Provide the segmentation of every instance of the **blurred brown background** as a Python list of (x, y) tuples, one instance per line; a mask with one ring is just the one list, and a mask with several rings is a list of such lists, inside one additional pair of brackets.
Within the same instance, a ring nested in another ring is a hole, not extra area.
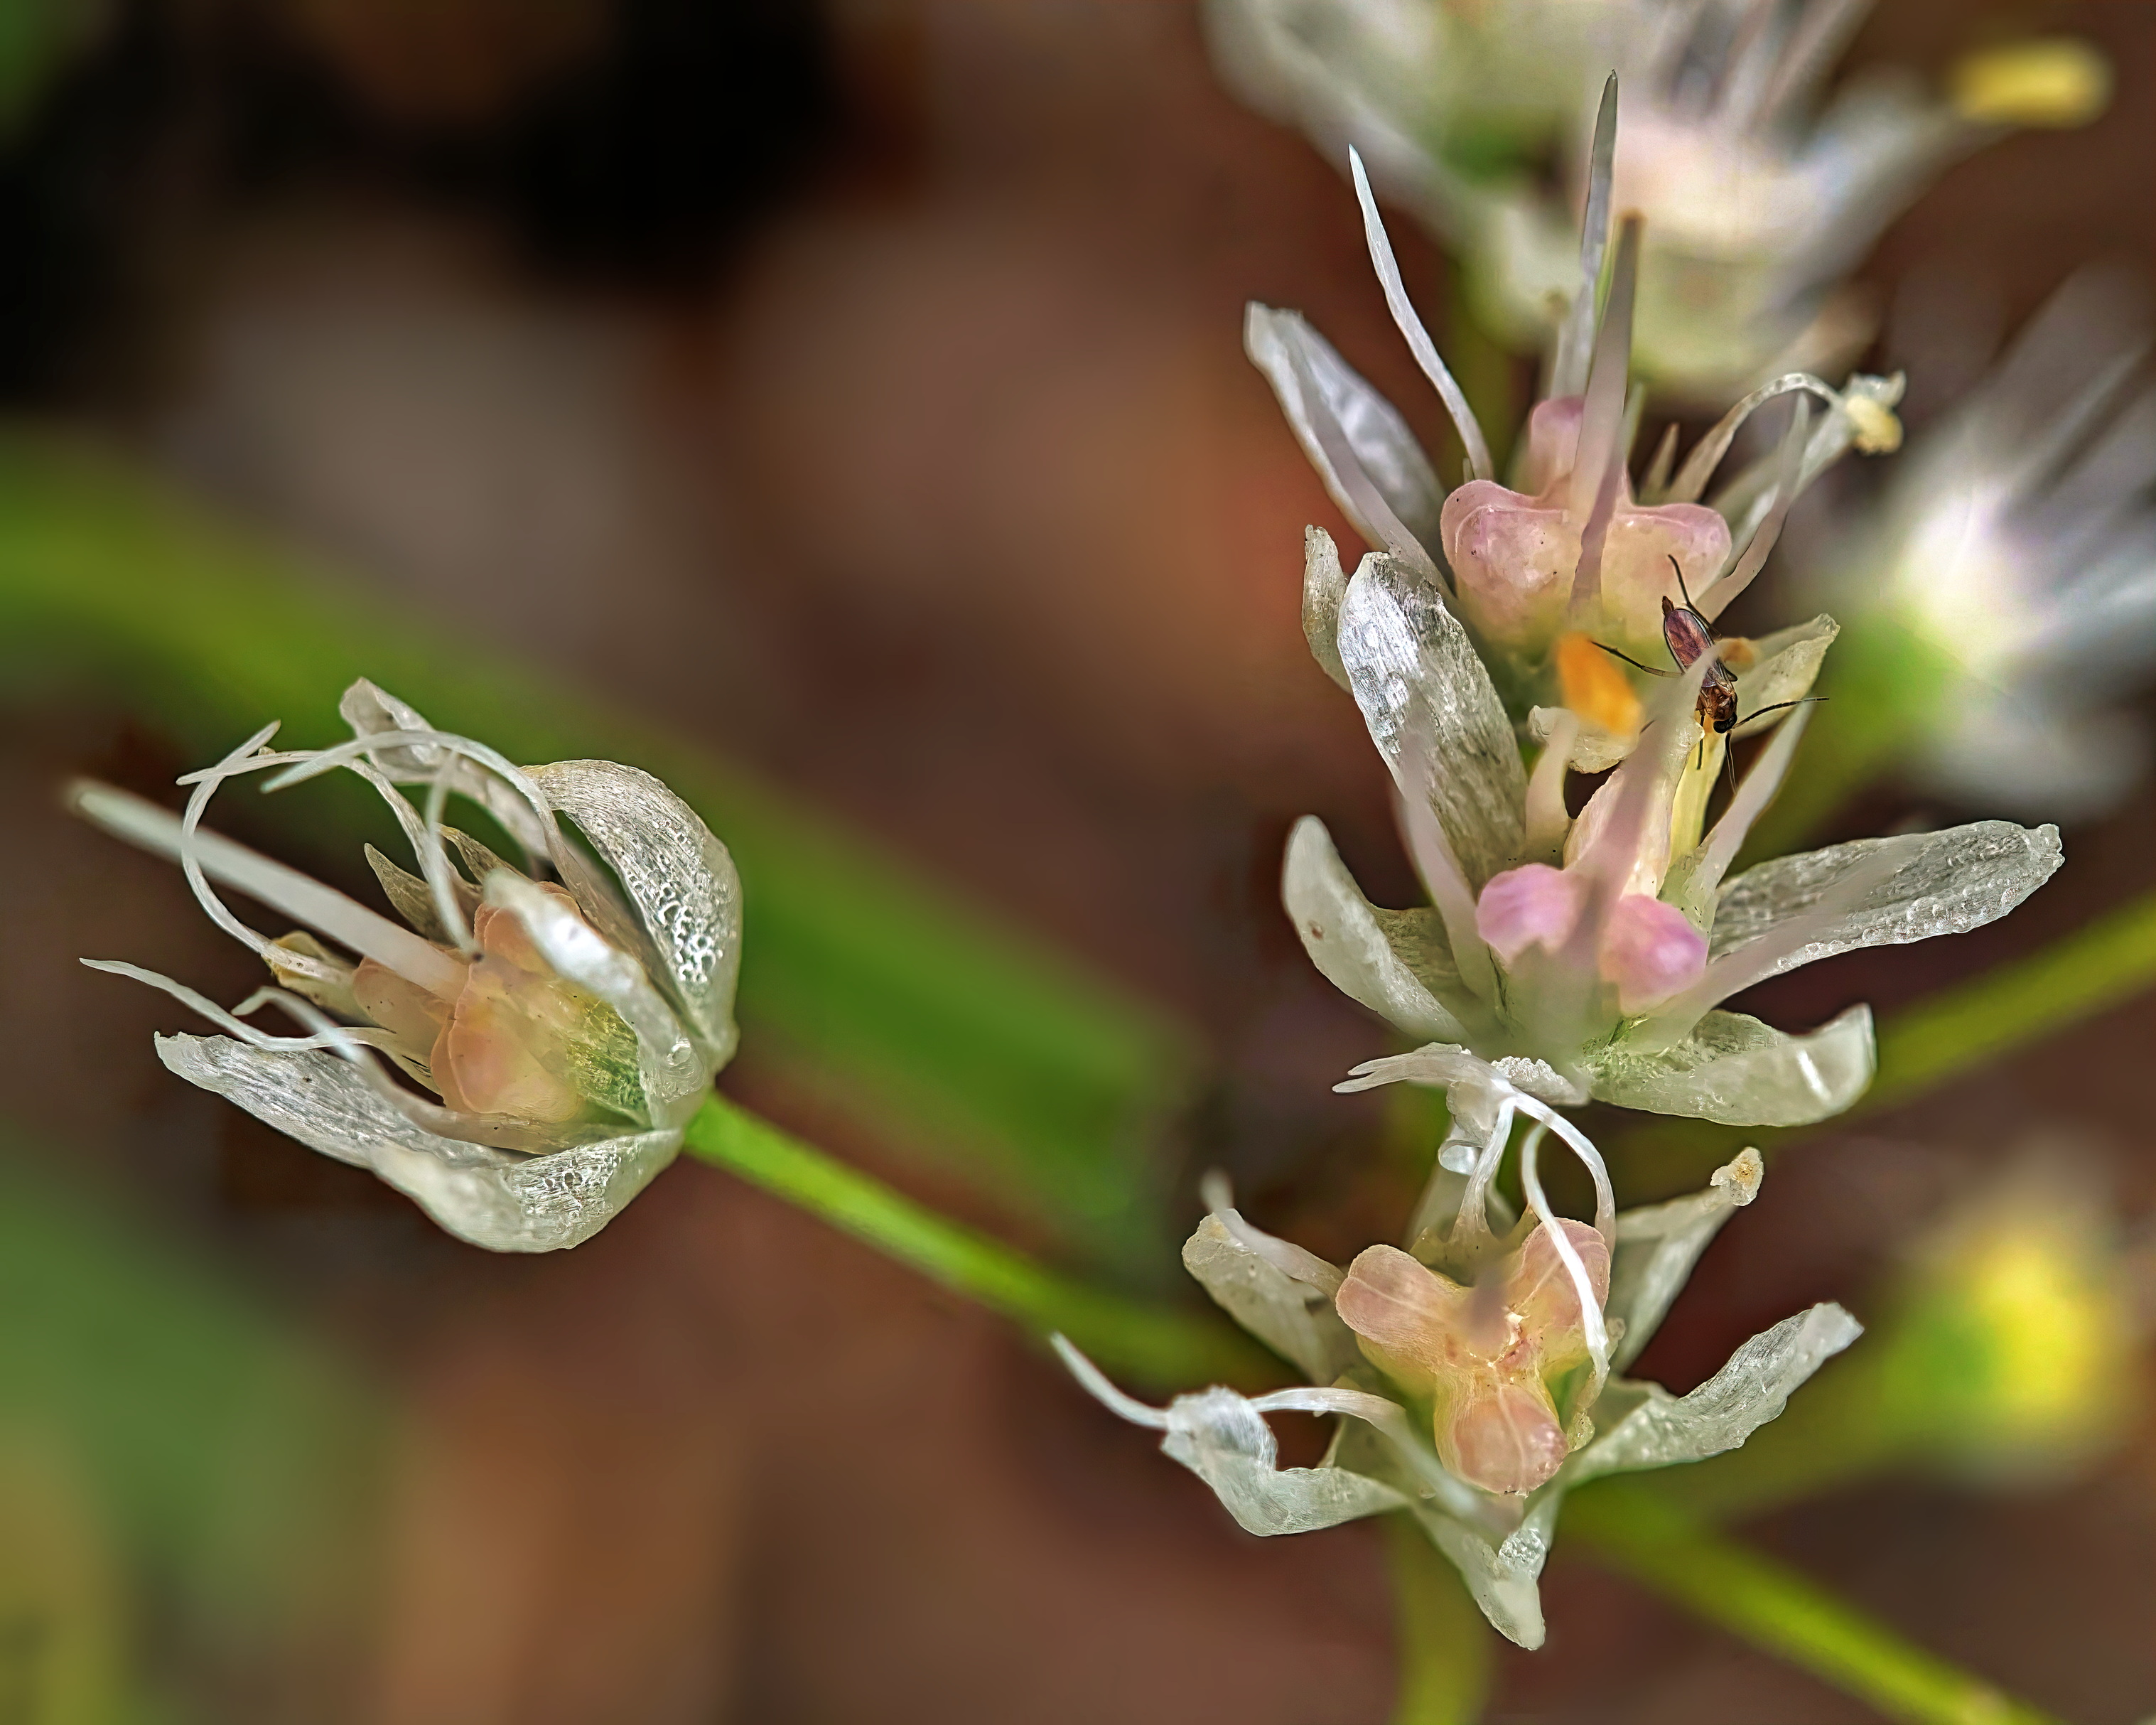
[[(1244, 300), (1300, 306), (1426, 432), (1437, 418), (1383, 313), (1342, 181), (1298, 138), (1240, 110), (1212, 83), (1191, 8), (1134, 0), (174, 0), (121, 5), (25, 133), (0, 187), (10, 239), (0, 363), (17, 403), (95, 426), (234, 510), (365, 578), (408, 626), (518, 649), (563, 678), (732, 752), (1194, 1020), (1206, 1037), (1210, 1084), (1183, 1128), (1181, 1180), (1220, 1163), (1268, 1226), (1344, 1250), (1391, 1230), (1378, 1106), (1328, 1088), (1382, 1034), (1309, 970), (1274, 902), (1287, 824), (1317, 811), (1381, 901), (1412, 894), (1359, 721), (1308, 660), (1297, 623), (1302, 525), (1339, 521), (1239, 349)], [(63, 770), (155, 779), (188, 767), (113, 702), (13, 706), (0, 756), (7, 807), (0, 1069), (17, 1115), (377, 1375), (403, 1411), (357, 1601), (311, 1640), (247, 1646), (186, 1680), (218, 1719), (414, 1725), (1227, 1719), (1296, 1725), (1383, 1720), (1392, 1688), (1391, 1603), (1371, 1529), (1260, 1543), (1009, 1329), (725, 1176), (683, 1163), (592, 1245), (541, 1262), (496, 1260), (438, 1236), (401, 1200), (171, 1081), (147, 1051), (170, 1004), (74, 968), (78, 953), (126, 953), (231, 999), (254, 981), (166, 870), (61, 822), (49, 788)], [(2078, 1486), (2005, 1499), (1911, 1485), (1853, 1491), (1768, 1522), (1759, 1537), (1914, 1635), (2077, 1720), (2128, 1722), (2156, 1708), (2156, 1435)], [(2041, 1127), (2085, 1138), (2133, 1215), (2156, 1206), (2145, 999), (1924, 1106), (1808, 1145), (1716, 1247), (1645, 1367), (1681, 1390), (1754, 1329), (1815, 1297), (1862, 1298), (1911, 1226)], [(2156, 270), (2156, 8), (2136, 0), (2030, 8), (1887, 0), (1853, 54), (1933, 65), (1986, 31), (2041, 24), (2101, 41), (2120, 75), (2111, 114), (2085, 132), (2017, 136), (1958, 167), (1888, 235), (1867, 274), (1888, 295), (1918, 266), (1964, 272), (2020, 316), (2092, 257)], [(1548, 1577), (1549, 1647), (1502, 1657), (1493, 1719), (1825, 1722), (1869, 1717), (1856, 1705), (1668, 1611), (1561, 1548)], [(2068, 839), (2071, 868), (2011, 922), (1934, 947), (1852, 957), (1777, 984), (1763, 1012), (1797, 1024), (1865, 998), (1886, 1009), (2067, 929), (2150, 881), (2156, 824), (2146, 800)], [(902, 1179), (905, 1165), (749, 1051), (726, 1087)], [(1409, 285), (1437, 300), (1442, 262), (1401, 233)], [(1851, 834), (1917, 812), (1883, 792), (1847, 817)]]

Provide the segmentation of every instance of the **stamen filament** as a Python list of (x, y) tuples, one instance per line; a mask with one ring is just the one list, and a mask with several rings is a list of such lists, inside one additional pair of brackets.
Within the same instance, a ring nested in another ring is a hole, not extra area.
[[(183, 819), (141, 797), (90, 781), (76, 781), (67, 793), (72, 808), (95, 824), (139, 848), (182, 863), (264, 905), (284, 913), (362, 956), (372, 958), (439, 998), (453, 1001), (464, 988), (465, 967), (412, 932), (338, 891), (211, 830), (188, 830)], [(221, 925), (259, 953), (274, 943), (243, 923), (209, 893), (204, 901)], [(196, 788), (199, 796), (214, 786), (207, 779)]]
[[(1581, 1405), (1590, 1407), (1609, 1375), (1609, 1337), (1601, 1306), (1579, 1255), (1566, 1235), (1542, 1187), (1536, 1162), (1544, 1128), (1557, 1123), (1548, 1110), (1536, 1111), (1537, 1125), (1522, 1144), (1520, 1169), (1523, 1191), (1531, 1209), (1547, 1230), (1553, 1246), (1572, 1282), (1582, 1309), (1584, 1334), (1592, 1367), (1592, 1380)], [(1592, 1173), (1599, 1164), (1599, 1155), (1589, 1165)]]

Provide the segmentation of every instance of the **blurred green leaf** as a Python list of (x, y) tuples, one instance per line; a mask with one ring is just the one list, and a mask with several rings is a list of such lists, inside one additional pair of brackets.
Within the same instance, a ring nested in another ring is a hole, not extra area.
[[(1162, 1131), (1182, 1107), (1196, 1070), (1195, 1038), (1166, 1015), (1044, 949), (734, 767), (660, 736), (435, 629), (427, 619), (309, 567), (290, 553), (246, 535), (114, 459), (20, 429), (0, 437), (0, 665), (18, 701), (88, 688), (153, 720), (195, 758), (210, 759), (274, 716), (293, 739), (325, 740), (337, 730), (335, 701), (354, 676), (369, 675), (449, 728), (483, 739), (523, 762), (596, 756), (632, 762), (668, 781), (730, 845), (743, 878), (747, 918), (739, 1009), (751, 1048), (810, 1091), (835, 1092), (865, 1120), (896, 1119), (901, 1144), (925, 1146), (973, 1183), (1104, 1267), (1136, 1276), (1161, 1262)], [(352, 831), (329, 834), (357, 852), (361, 803), (337, 803)]]
[[(0, 1127), (0, 1470), (19, 1486), (21, 1469), (48, 1464), (40, 1536), (72, 1575), (46, 1575), (49, 1608), (106, 1614), (109, 1622), (47, 1625), (78, 1660), (113, 1660), (121, 1615), (147, 1609), (201, 1661), (318, 1641), (360, 1599), (386, 1409), (368, 1383), (270, 1304), (93, 1194), (64, 1186), (44, 1171), (63, 1163), (51, 1150)], [(121, 1679), (110, 1670), (73, 1679), (107, 1699)]]
[(1396, 1513), (1384, 1517), (1389, 1566), (1394, 1594), (1399, 1678), (1392, 1725), (1471, 1725), (1481, 1717), (1491, 1682), (1495, 1635), (1451, 1564), (1410, 1515)]
[(46, 88), (74, 54), (94, 40), (105, 23), (111, 8), (101, 0), (5, 0), (0, 6), (0, 140), (9, 136), (27, 121)]

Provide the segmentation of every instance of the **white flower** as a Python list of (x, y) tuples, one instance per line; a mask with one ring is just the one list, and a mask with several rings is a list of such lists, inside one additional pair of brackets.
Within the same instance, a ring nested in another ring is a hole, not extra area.
[[(1847, 843), (1727, 872), (1790, 765), (1809, 709), (1799, 709), (1757, 757), (1718, 820), (1702, 829), (1727, 740), (1702, 734), (1691, 715), (1706, 659), (1665, 694), (1634, 749), (1573, 819), (1565, 810), (1569, 744), (1553, 736), (1529, 778), (1494, 685), (1458, 622), (1429, 585), (1391, 556), (1371, 552), (1312, 629), (1323, 662), (1327, 644), (1395, 781), (1404, 831), (1432, 907), (1395, 911), (1371, 906), (1345, 868), (1322, 823), (1307, 816), (1291, 832), (1283, 871), (1282, 901), (1314, 963), (1337, 987), (1428, 1048), (1357, 1069), (1363, 1082), (1439, 1081), (1455, 1051), (1542, 1062), (1546, 1100), (1570, 1106), (1591, 1097), (1625, 1106), (1740, 1124), (1798, 1126), (1847, 1108), (1870, 1081), (1875, 1060), (1869, 1009), (1856, 1006), (1810, 1034), (1794, 1037), (1720, 1004), (1768, 977), (1860, 947), (1907, 942), (1978, 927), (2005, 914), (2051, 875), (2062, 860), (2057, 830), (1989, 820), (1943, 831)], [(1337, 565), (1327, 540), (1312, 554)]]
[[(323, 1153), (372, 1169), (460, 1239), (497, 1250), (540, 1251), (574, 1245), (596, 1233), (666, 1165), (736, 1040), (732, 1001), (740, 947), (740, 887), (726, 850), (687, 806), (649, 774), (606, 761), (573, 761), (520, 769), (482, 744), (436, 731), (409, 707), (361, 680), (342, 699), (353, 740), (320, 751), (270, 752), (271, 725), (217, 765), (180, 781), (193, 787), (183, 816), (107, 786), (80, 783), (70, 790), (74, 809), (116, 836), (177, 860), (212, 920), (261, 956), (277, 982), (228, 1013), (187, 988), (128, 963), (85, 961), (161, 988), (219, 1024), (225, 1036), (159, 1036), (157, 1051), (168, 1068)], [(341, 766), (382, 793), (413, 849), (421, 873), (412, 875), (369, 846), (367, 857), (401, 922), (199, 826), (208, 798), (228, 778), (279, 768), (271, 789)], [(523, 867), (513, 867), (441, 819), (450, 793), (474, 801), (522, 849)], [(213, 881), (281, 912), (310, 929), (275, 941), (244, 924), (216, 893)], [(308, 1034), (275, 1037), (244, 1021), (264, 1004), (283, 1008)], [(421, 808), (395, 787), (427, 786)]]
[(2092, 273), (2073, 280), (2035, 316), (1989, 377), (1952, 414), (1915, 444), (1874, 517), (1841, 533), (1808, 572), (1814, 589), (1906, 629), (1926, 649), (1903, 670), (1908, 697), (1892, 719), (1913, 742), (1908, 761), (1921, 783), (1978, 805), (2061, 819), (2090, 816), (2115, 803), (2147, 769), (2149, 743), (2141, 727), (2109, 705), (2148, 675), (2156, 649), (2156, 389), (2134, 377), (2150, 347), (2146, 311), (2120, 280)]
[[(1732, 1212), (1757, 1195), (1763, 1167), (1748, 1149), (1694, 1196), (1617, 1214), (1594, 1146), (1530, 1091), (1487, 1064), (1460, 1058), (1451, 1066), (1456, 1105), (1470, 1096), (1491, 1111), (1487, 1132), (1465, 1164), (1437, 1168), (1400, 1248), (1371, 1246), (1345, 1271), (1244, 1220), (1219, 1183), (1208, 1183), (1211, 1212), (1183, 1248), (1184, 1265), (1236, 1321), (1299, 1368), (1312, 1387), (1248, 1398), (1218, 1385), (1157, 1409), (1127, 1397), (1059, 1337), (1059, 1351), (1087, 1389), (1122, 1417), (1164, 1432), (1162, 1450), (1204, 1479), (1243, 1528), (1261, 1536), (1312, 1531), (1373, 1513), (1406, 1508), (1455, 1567), (1493, 1625), (1525, 1647), (1541, 1645), (1545, 1630), (1537, 1585), (1566, 1491), (1599, 1476), (1692, 1461), (1742, 1445), (1825, 1360), (1850, 1345), (1861, 1327), (1837, 1305), (1814, 1306), (1746, 1343), (1717, 1375), (1684, 1397), (1617, 1375), (1644, 1348), (1706, 1246)], [(1593, 1226), (1555, 1215), (1542, 1191), (1536, 1155), (1548, 1132), (1560, 1136), (1594, 1177), (1598, 1209)], [(1318, 1467), (1281, 1469), (1265, 1415), (1286, 1410), (1339, 1417), (1332, 1443)], [(1520, 1117), (1532, 1122), (1518, 1148), (1528, 1214), (1515, 1219), (1493, 1183)]]
[[(1446, 495), (1399, 417), (1296, 315), (1250, 308), (1245, 341), (1334, 495), (1376, 546), (1350, 578), (1323, 531), (1307, 532), (1303, 626), (1318, 664), (1354, 696), (1399, 792), (1404, 830), (1434, 909), (1394, 912), (1367, 903), (1314, 819), (1291, 837), (1283, 900), (1313, 961), (1343, 990), (1419, 1040), (1544, 1062), (1568, 1102), (1596, 1099), (1739, 1124), (1805, 1124), (1845, 1109), (1871, 1080), (1871, 1019), (1861, 1007), (1802, 1039), (1715, 1008), (1777, 972), (1849, 949), (1963, 931), (2005, 913), (2059, 865), (2057, 834), (1996, 822), (1786, 858), (1725, 880), (1739, 848), (1786, 773), (1802, 724), (1786, 724), (1709, 834), (1703, 817), (1730, 738), (1779, 723), (1810, 688), (1837, 627), (1827, 616), (1753, 642), (1720, 641), (1665, 689), (1656, 732), (1606, 648), (1667, 658), (1668, 607), (1680, 596), (1696, 601), (1702, 631), (1761, 570), (1795, 495), (1849, 446), (1892, 447), (1898, 380), (1858, 378), (1843, 393), (1801, 374), (1778, 380), (1739, 401), (1671, 475), (1675, 442), (1666, 437), (1635, 505), (1626, 470), (1626, 352), (1637, 229), (1627, 228), (1598, 331), (1591, 292), (1576, 299), (1555, 369), (1558, 396), (1536, 408), (1526, 467), (1532, 497), (1494, 482), (1481, 430), (1406, 297), (1359, 162), (1355, 173), (1373, 258), (1398, 325), (1459, 427), (1473, 476)], [(1783, 393), (1799, 403), (1783, 445), (1726, 486), (1714, 510), (1692, 505), (1748, 414)], [(1695, 721), (1703, 678), (1727, 660), (1733, 705), (1704, 737)], [(1624, 761), (1574, 822), (1567, 810), (1566, 773), (1604, 770)], [(1585, 280), (1599, 277), (1599, 195), (1584, 227)], [(1522, 765), (1516, 718), (1545, 743), (1531, 780)], [(1614, 105), (1605, 99), (1595, 155), (1605, 187)], [(1415, 1074), (1383, 1061), (1368, 1070), (1374, 1082)]]
[(1389, 193), (1414, 207), (1468, 265), (1486, 316), (1512, 341), (1537, 345), (1578, 285), (1571, 239), (1584, 185), (1549, 191), (1537, 153), (1584, 139), (1604, 74), (1616, 69), (1625, 88), (1615, 205), (1646, 218), (1637, 347), (1640, 371), (1678, 394), (1711, 400), (1786, 368), (1826, 369), (1862, 347), (1872, 328), (1869, 306), (1840, 284), (1881, 232), (1944, 165), (2013, 125), (2078, 126), (2100, 110), (2109, 95), (2107, 68), (2077, 41), (2027, 42), (1970, 55), (1954, 68), (1944, 100), (1889, 74), (1857, 76), (1821, 106), (1819, 90), (1866, 7), (1834, 0), (1770, 8), (1734, 0), (1213, 0), (1207, 11), (1217, 62), (1229, 83), (1260, 110), (1300, 126), (1331, 156), (1358, 145)]
[[(1448, 489), (1401, 417), (1297, 314), (1252, 304), (1246, 311), (1245, 348), (1271, 382), (1291, 428), (1340, 506), (1366, 538), (1437, 586), (1471, 628), (1515, 713), (1555, 694), (1556, 654), (1567, 637), (1585, 638), (1652, 664), (1664, 660), (1662, 603), (1684, 598), (1711, 621), (1745, 590), (1765, 564), (1794, 499), (1851, 447), (1881, 453), (1897, 444), (1900, 380), (1855, 376), (1842, 391), (1804, 372), (1781, 377), (1739, 401), (1676, 466), (1674, 426), (1636, 485), (1628, 467), (1637, 403), (1627, 405), (1632, 313), (1640, 253), (1637, 224), (1624, 224), (1600, 316), (1591, 287), (1574, 295), (1544, 399), (1532, 411), (1513, 486), (1496, 480), (1486, 437), (1409, 299), (1359, 157), (1350, 159), (1373, 265), (1398, 327), (1447, 409), (1467, 453), (1466, 477)], [(1796, 416), (1781, 446), (1741, 470), (1706, 506), (1698, 501), (1750, 415), (1784, 395), (1796, 398)], [(1579, 242), (1583, 280), (1601, 276), (1615, 109), (1606, 98), (1594, 150), (1596, 187)], [(1322, 566), (1312, 553), (1305, 621), (1321, 663), (1339, 680), (1317, 614), (1333, 603), (1344, 578), (1337, 560)]]

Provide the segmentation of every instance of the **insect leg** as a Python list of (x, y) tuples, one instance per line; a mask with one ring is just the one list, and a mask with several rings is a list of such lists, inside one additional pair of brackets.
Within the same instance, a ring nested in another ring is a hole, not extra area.
[(1598, 642), (1594, 644), (1605, 652), (1620, 659), (1648, 675), (1666, 678), (1679, 675), (1675, 672), (1647, 666), (1620, 650)]

